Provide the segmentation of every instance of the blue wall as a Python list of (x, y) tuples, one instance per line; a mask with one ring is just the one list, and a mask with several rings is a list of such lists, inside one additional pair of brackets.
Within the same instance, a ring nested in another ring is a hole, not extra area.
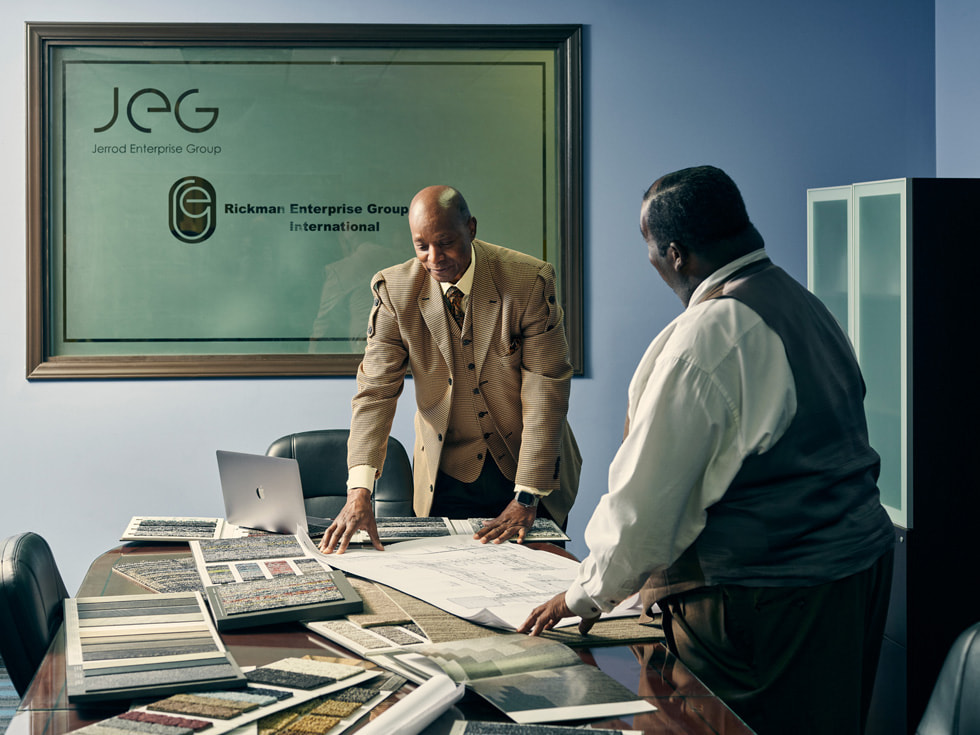
[[(28, 383), (24, 378), (24, 21), (520, 23), (579, 23), (584, 24), (586, 348), (587, 374), (573, 383), (570, 416), (586, 459), (581, 494), (569, 526), (578, 539), (605, 484), (607, 467), (621, 436), (628, 378), (648, 342), (681, 308), (650, 266), (638, 230), (639, 197), (656, 176), (679, 167), (710, 162), (726, 169), (737, 180), (774, 259), (801, 280), (805, 280), (805, 189), (854, 181), (936, 174), (936, 17), (944, 19), (942, 108), (958, 115), (957, 96), (976, 77), (978, 17), (969, 0), (880, 0), (789, 3), (784, 0), (694, 0), (682, 3), (641, 0), (501, 0), (493, 4), (466, 0), (361, 0), (352, 3), (323, 0), (213, 0), (209, 3), (173, 0), (163, 5), (125, 0), (48, 0), (44, 3), (7, 0), (0, 9), (3, 98), (0, 201), (7, 237), (0, 247), (0, 536), (31, 528), (48, 537), (72, 592), (95, 554), (113, 545), (130, 517), (136, 514), (221, 515), (214, 449), (262, 452), (273, 437), (295, 430), (348, 424), (352, 379), (165, 381)], [(980, 175), (976, 144), (958, 127), (947, 134), (952, 150), (942, 149), (952, 168), (960, 145), (970, 145), (973, 163), (957, 167), (956, 175)], [(409, 385), (396, 418), (395, 435), (410, 445), (413, 393)], [(632, 294), (630, 310), (612, 297), (621, 292)], [(481, 203), (469, 202), (479, 217)]]
[(980, 4), (973, 0), (940, 0), (936, 5), (936, 107), (937, 129), (937, 175), (945, 177), (980, 177), (980, 73), (980, 45), (977, 41), (980, 24)]

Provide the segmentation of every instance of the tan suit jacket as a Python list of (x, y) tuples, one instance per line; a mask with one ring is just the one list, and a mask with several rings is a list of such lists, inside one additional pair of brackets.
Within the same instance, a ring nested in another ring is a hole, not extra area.
[[(551, 493), (541, 501), (559, 524), (564, 521), (577, 493), (581, 457), (566, 418), (572, 371), (552, 265), (521, 253), (474, 239), (476, 263), (464, 330), (472, 319), (476, 374), (489, 412), (517, 467), (515, 482)], [(370, 284), (375, 298), (369, 320), (365, 355), (357, 373), (358, 390), (352, 402), (351, 432), (348, 448), (348, 466), (365, 465), (382, 468), (388, 436), (406, 372), (410, 368), (415, 384), (417, 405), (414, 455), (415, 511), (420, 517), (429, 514), (444, 437), (450, 424), (453, 383), (452, 339), (440, 286), (415, 258), (377, 273)]]

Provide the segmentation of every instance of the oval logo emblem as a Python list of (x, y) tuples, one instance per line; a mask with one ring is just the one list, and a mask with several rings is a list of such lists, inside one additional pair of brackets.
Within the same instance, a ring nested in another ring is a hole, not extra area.
[(189, 176), (178, 180), (172, 185), (169, 195), (169, 220), (171, 233), (180, 241), (193, 244), (202, 242), (210, 237), (215, 230), (216, 194), (213, 186), (205, 179), (195, 176)]

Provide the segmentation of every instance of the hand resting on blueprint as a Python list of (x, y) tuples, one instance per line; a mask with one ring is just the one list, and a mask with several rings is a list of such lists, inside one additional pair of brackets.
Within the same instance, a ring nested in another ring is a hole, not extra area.
[[(565, 593), (561, 592), (545, 603), (533, 609), (525, 622), (516, 631), (520, 633), (528, 633), (534, 636), (539, 635), (543, 632), (552, 628), (562, 620), (571, 617), (575, 617), (575, 613), (571, 611), (565, 601)], [(600, 617), (598, 616), (588, 618), (583, 617), (578, 625), (579, 634), (586, 635)]]
[(370, 490), (364, 488), (351, 488), (348, 492), (347, 501), (341, 511), (326, 530), (320, 543), (319, 550), (328, 555), (336, 550), (339, 555), (345, 552), (354, 534), (361, 529), (366, 531), (375, 549), (383, 551), (372, 506)]

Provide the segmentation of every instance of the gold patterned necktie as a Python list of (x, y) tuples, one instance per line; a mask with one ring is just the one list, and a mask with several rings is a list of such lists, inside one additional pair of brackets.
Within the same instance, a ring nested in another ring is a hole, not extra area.
[(464, 320), (464, 311), (462, 303), (463, 299), (463, 292), (455, 286), (451, 286), (445, 293), (445, 297), (450, 313), (461, 330)]

